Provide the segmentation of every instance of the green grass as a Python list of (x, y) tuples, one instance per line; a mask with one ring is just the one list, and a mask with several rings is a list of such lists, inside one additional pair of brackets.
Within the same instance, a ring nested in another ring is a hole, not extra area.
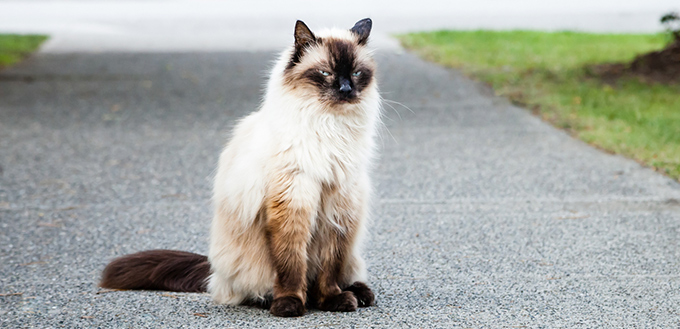
[(37, 49), (41, 43), (45, 41), (48, 37), (40, 35), (26, 35), (4, 34), (0, 34), (0, 68), (11, 65), (19, 61)]
[(661, 48), (666, 44), (667, 36), (660, 34), (594, 34), (570, 32), (490, 31), (439, 31), (399, 35), (403, 45), (429, 60), (460, 69), (468, 75), (490, 84), (499, 95), (503, 95), (536, 112), (555, 125), (568, 130), (577, 137), (600, 148), (631, 157), (676, 179), (680, 179), (680, 85), (647, 84), (631, 78), (608, 84), (591, 75), (587, 67), (593, 64), (631, 61), (636, 55)]

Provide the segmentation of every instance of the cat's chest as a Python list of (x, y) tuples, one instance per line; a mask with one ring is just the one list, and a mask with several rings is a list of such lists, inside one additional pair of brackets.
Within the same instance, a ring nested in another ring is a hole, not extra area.
[(356, 175), (365, 161), (365, 149), (368, 145), (364, 145), (361, 133), (350, 129), (336, 129), (332, 131), (317, 131), (311, 130), (304, 134), (300, 134), (297, 139), (291, 141), (292, 154), (297, 165), (304, 172), (323, 182), (341, 184), (349, 178)]

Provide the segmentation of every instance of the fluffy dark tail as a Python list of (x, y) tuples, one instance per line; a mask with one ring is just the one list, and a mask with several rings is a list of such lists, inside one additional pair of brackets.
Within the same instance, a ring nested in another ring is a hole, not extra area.
[(120, 257), (114, 260), (104, 269), (100, 286), (104, 288), (116, 289), (161, 290), (183, 292), (206, 292), (207, 279), (210, 274), (210, 265), (206, 256), (188, 252), (169, 250), (148, 250)]

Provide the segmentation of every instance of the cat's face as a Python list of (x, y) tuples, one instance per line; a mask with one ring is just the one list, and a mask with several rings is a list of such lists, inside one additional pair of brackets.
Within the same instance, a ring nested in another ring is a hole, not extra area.
[(343, 108), (349, 105), (360, 103), (363, 95), (367, 88), (373, 88), (374, 81), (375, 65), (370, 52), (366, 47), (366, 43), (372, 24), (370, 19), (365, 19), (360, 21), (349, 31), (333, 30), (315, 36), (302, 21), (297, 22), (295, 32), (295, 47), (284, 73), (284, 85), (299, 93), (304, 97), (315, 98), (328, 107)]

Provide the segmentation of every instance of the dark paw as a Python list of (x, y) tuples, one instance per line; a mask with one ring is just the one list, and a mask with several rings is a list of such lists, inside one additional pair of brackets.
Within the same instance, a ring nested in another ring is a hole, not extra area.
[(270, 309), (271, 314), (281, 317), (296, 317), (304, 315), (305, 311), (304, 303), (300, 299), (290, 296), (278, 298), (273, 300)]
[(267, 294), (262, 298), (250, 299), (245, 301), (240, 305), (255, 307), (263, 309), (270, 309), (273, 300), (273, 296), (271, 294)]
[(324, 311), (345, 312), (349, 312), (356, 311), (358, 304), (358, 302), (354, 294), (348, 291), (346, 291), (337, 295), (327, 298), (322, 302), (318, 306), (319, 309)]
[(366, 307), (374, 305), (375, 297), (372, 291), (365, 283), (357, 281), (348, 287), (342, 290), (352, 292), (358, 301), (358, 307)]

